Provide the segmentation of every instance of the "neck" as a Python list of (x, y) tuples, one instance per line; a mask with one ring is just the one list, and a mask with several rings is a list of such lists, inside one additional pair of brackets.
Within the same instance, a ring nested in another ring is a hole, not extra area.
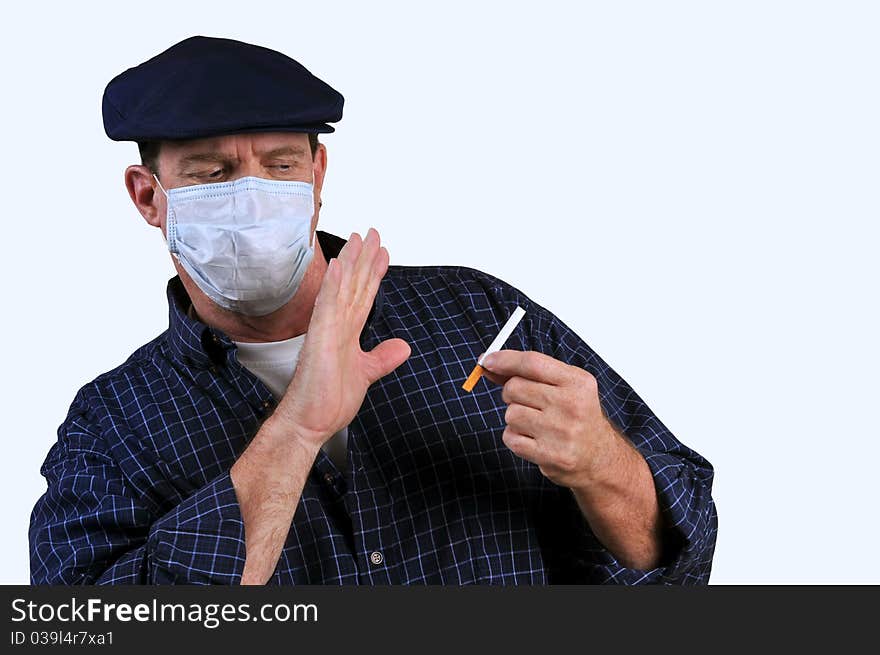
[(261, 342), (280, 341), (301, 335), (307, 331), (316, 297), (328, 265), (315, 237), (315, 251), (311, 262), (296, 293), (290, 301), (276, 311), (264, 316), (250, 317), (223, 309), (208, 299), (175, 260), (176, 267), (200, 320), (211, 327), (226, 333), (233, 341), (248, 342)]

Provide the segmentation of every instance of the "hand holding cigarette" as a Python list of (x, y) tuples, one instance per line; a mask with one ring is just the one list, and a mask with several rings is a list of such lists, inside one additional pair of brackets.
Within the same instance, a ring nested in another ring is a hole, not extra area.
[(513, 332), (525, 314), (525, 310), (517, 306), (516, 308), (503, 327), (498, 335), (483, 354), (478, 360), (476, 365), (464, 383), (462, 388), (470, 393), (479, 379), (485, 372), (482, 363), (485, 357), (491, 353), (498, 352)]

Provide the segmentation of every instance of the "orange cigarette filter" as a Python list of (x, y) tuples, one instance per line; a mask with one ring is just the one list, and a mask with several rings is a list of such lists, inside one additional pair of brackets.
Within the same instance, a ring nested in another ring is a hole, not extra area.
[(472, 371), (462, 386), (462, 388), (468, 392), (471, 392), (477, 382), (483, 374), (485, 370), (481, 365), (477, 364)]
[(503, 346), (525, 314), (525, 310), (517, 306), (502, 328), (500, 332), (481, 356), (477, 359), (477, 364), (461, 387), (468, 392), (471, 392), (476, 383), (486, 371), (482, 366), (481, 363), (487, 355), (498, 351)]

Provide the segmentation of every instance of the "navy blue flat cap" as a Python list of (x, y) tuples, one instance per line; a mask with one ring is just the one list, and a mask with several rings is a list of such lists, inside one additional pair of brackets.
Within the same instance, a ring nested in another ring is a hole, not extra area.
[(327, 123), (341, 120), (344, 99), (342, 95), (312, 74), (298, 62), (276, 51), (234, 40), (196, 36), (181, 42), (149, 60), (118, 75), (105, 88), (102, 107), (105, 132), (111, 139), (119, 141), (141, 141), (191, 139), (242, 132), (289, 131), (311, 133), (331, 133), (335, 129)]

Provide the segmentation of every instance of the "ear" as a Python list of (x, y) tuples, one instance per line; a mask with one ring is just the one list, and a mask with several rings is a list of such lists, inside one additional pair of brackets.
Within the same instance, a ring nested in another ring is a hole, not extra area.
[[(321, 192), (326, 171), (327, 161), (326, 147), (323, 144), (319, 143), (313, 158), (313, 173), (314, 177), (313, 190), (315, 202), (315, 206), (310, 228), (312, 237), (314, 240), (314, 234), (318, 223), (321, 206)], [(317, 243), (316, 239), (313, 243)]]
[(165, 196), (159, 189), (152, 172), (146, 165), (132, 165), (126, 168), (124, 176), (125, 185), (130, 197), (140, 213), (149, 225), (160, 228), (164, 231), (164, 220), (167, 206)]
[(316, 193), (316, 198), (320, 198), (320, 193), (322, 188), (327, 166), (327, 152), (324, 144), (319, 143), (313, 159), (314, 188)]

